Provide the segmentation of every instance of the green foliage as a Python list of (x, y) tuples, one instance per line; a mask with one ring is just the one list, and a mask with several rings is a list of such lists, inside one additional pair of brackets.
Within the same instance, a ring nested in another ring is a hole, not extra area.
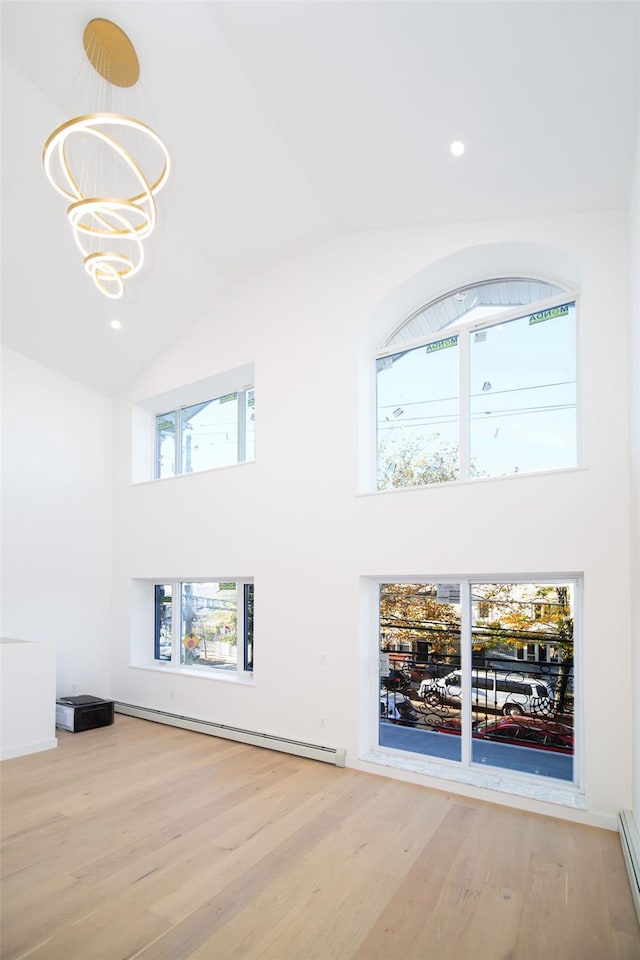
[(380, 620), (381, 630), (386, 640), (391, 643), (408, 640), (428, 642), (431, 653), (448, 654), (459, 652), (460, 620), (459, 613), (453, 605), (437, 600), (436, 588), (429, 584), (382, 584), (380, 590)]
[(378, 490), (418, 486), (457, 479), (459, 475), (459, 456), (458, 445), (439, 441), (440, 435), (436, 433), (427, 438), (401, 436), (397, 440), (386, 438), (380, 442), (378, 449)]
[[(458, 444), (442, 440), (439, 433), (434, 433), (429, 436), (408, 435), (402, 432), (384, 437), (378, 444), (378, 489), (383, 490), (419, 486), (456, 480), (460, 476)], [(478, 469), (474, 459), (470, 465), (470, 477), (482, 476), (486, 473)]]
[[(500, 584), (473, 584), (474, 611), (486, 609), (488, 615), (474, 619), (472, 644), (475, 651), (520, 648), (531, 642), (551, 643), (559, 650), (563, 661), (570, 661), (573, 656), (573, 626), (567, 587), (554, 585)], [(380, 622), (383, 635), (387, 641), (428, 641), (432, 652), (451, 653), (459, 642), (460, 616), (456, 606), (437, 600), (437, 588), (430, 584), (382, 584), (380, 595)]]
[(502, 645), (521, 647), (530, 642), (551, 643), (560, 649), (563, 661), (573, 657), (573, 620), (571, 616), (568, 588), (562, 585), (539, 585), (533, 590), (525, 585), (503, 584), (474, 584), (473, 594), (476, 609), (486, 608), (490, 611), (491, 621), (488, 617), (476, 619), (474, 629), (474, 648)]

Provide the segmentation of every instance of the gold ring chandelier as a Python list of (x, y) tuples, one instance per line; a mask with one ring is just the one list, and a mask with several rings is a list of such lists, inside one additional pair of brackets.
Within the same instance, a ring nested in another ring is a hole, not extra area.
[[(150, 236), (157, 222), (156, 195), (166, 182), (170, 168), (169, 154), (158, 135), (143, 122), (120, 113), (100, 112), (79, 116), (62, 124), (48, 137), (43, 150), (43, 161), (46, 175), (56, 190), (68, 201), (67, 215), (86, 270), (102, 294), (115, 300), (123, 295), (125, 281), (140, 270), (144, 261), (143, 241)], [(119, 27), (107, 20), (93, 20), (88, 24), (83, 37), (87, 57), (94, 68), (104, 79), (118, 87), (129, 87), (136, 83), (139, 73), (137, 56), (129, 39)]]

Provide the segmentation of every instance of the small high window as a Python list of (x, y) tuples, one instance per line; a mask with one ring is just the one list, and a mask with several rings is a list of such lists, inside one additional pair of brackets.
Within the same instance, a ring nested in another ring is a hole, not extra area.
[(376, 358), (377, 487), (381, 490), (457, 480), (577, 466), (576, 389), (576, 296), (555, 284), (529, 279), (490, 280), (454, 291), (418, 310), (393, 332)]
[(253, 362), (215, 373), (200, 380), (176, 386), (165, 392), (136, 401), (132, 408), (132, 483), (140, 483), (253, 461), (256, 455), (255, 418), (255, 370)]
[(252, 460), (255, 454), (255, 389), (247, 388), (157, 415), (155, 419), (155, 478), (162, 478)]

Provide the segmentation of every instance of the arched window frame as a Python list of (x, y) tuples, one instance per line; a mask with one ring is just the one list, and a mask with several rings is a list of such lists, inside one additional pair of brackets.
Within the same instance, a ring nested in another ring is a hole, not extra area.
[[(485, 478), (471, 476), (470, 429), (470, 345), (472, 334), (566, 304), (573, 304), (575, 308), (575, 440), (575, 462), (570, 466), (550, 466), (540, 470), (524, 471), (519, 475), (579, 468), (581, 461), (579, 331), (579, 291), (559, 280), (522, 272), (512, 277), (503, 274), (468, 282), (430, 299), (411, 313), (388, 334), (373, 358), (372, 371), (374, 415), (373, 420), (374, 432), (373, 453), (374, 473), (373, 482), (375, 490), (382, 492), (378, 482), (379, 454), (377, 393), (377, 364), (380, 359), (408, 352), (441, 340), (449, 329), (458, 335), (459, 361), (459, 420), (459, 474), (457, 478), (435, 483), (448, 485), (480, 479), (501, 479), (515, 474), (492, 474)], [(506, 310), (497, 307), (495, 313), (473, 320), (453, 320), (428, 335), (401, 342), (396, 341), (397, 334), (416, 317), (434, 305), (455, 294), (481, 285), (521, 279), (552, 284), (563, 289), (559, 294)], [(395, 487), (391, 490), (405, 490), (435, 485), (428, 483)]]

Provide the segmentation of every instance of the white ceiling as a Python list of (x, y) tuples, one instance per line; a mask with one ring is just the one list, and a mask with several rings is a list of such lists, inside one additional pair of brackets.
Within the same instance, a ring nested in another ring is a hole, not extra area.
[[(326, 238), (349, 231), (453, 221), (625, 207), (629, 193), (637, 115), (638, 2), (484, 2), (401, 2), (108, 2), (2, 1), (2, 312), (4, 343), (98, 390), (113, 394), (158, 351), (207, 311), (217, 292)], [(65, 203), (46, 181), (41, 164), (42, 145), (52, 129), (75, 113), (74, 82), (84, 58), (81, 33), (94, 16), (115, 20), (132, 39), (139, 55), (146, 116), (168, 146), (173, 164), (171, 179), (158, 198), (159, 227), (146, 244), (147, 260), (119, 302), (102, 298), (85, 275), (64, 214)], [(466, 142), (466, 156), (455, 161), (447, 150), (453, 138)], [(118, 334), (108, 326), (114, 316), (124, 323)]]

